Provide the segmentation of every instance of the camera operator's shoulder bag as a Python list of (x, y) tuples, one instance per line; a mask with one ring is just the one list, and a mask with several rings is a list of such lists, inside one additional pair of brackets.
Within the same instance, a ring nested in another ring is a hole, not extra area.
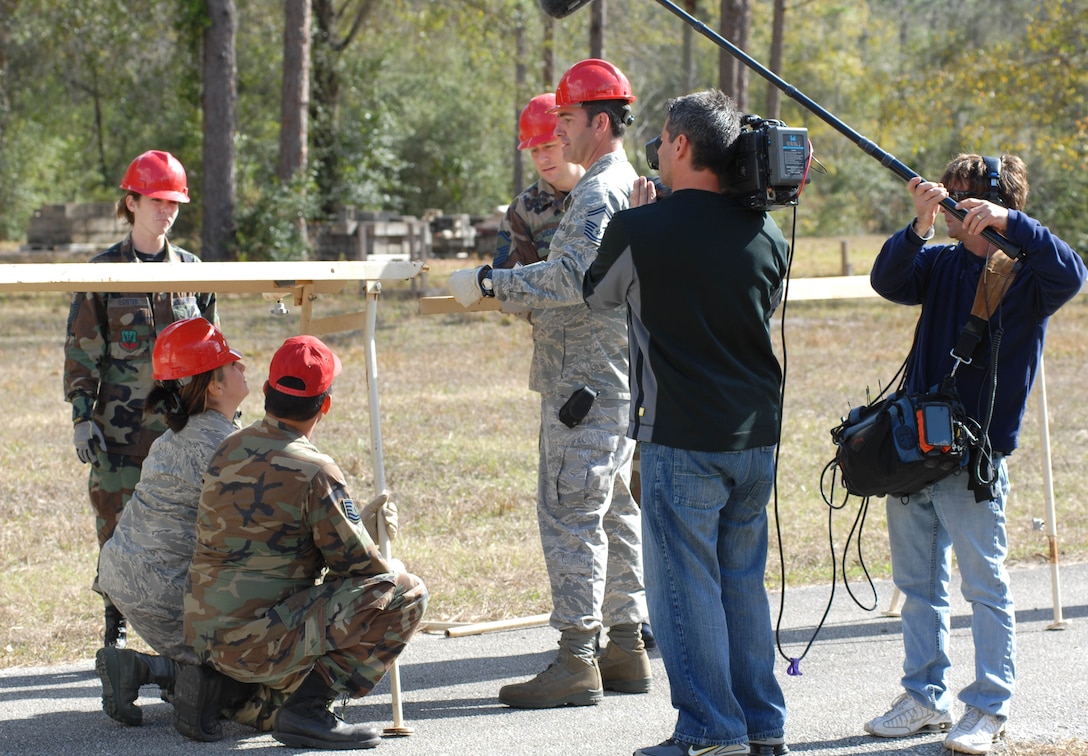
[(908, 393), (905, 389), (906, 376), (917, 344), (918, 325), (910, 352), (900, 370), (902, 377), (896, 391), (850, 411), (830, 433), (837, 448), (829, 467), (838, 467), (843, 487), (856, 496), (905, 496), (967, 467), (972, 450), (985, 443), (986, 430), (968, 415), (955, 389), (954, 375), (959, 365), (969, 363), (989, 319), (1018, 270), (1018, 262), (997, 250), (988, 262), (985, 275), (981, 275), (971, 314), (952, 353), (956, 361), (952, 371), (939, 386), (925, 393)]
[(900, 389), (867, 405), (853, 408), (830, 433), (837, 448), (834, 462), (838, 467), (843, 485), (849, 493), (859, 496), (902, 496), (921, 489), (967, 466), (973, 434), (969, 432), (967, 413), (953, 390), (912, 394)]

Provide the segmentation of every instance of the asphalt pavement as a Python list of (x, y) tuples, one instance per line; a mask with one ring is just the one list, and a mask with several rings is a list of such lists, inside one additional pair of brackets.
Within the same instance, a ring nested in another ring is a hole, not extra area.
[[(656, 651), (651, 652), (655, 682), (650, 694), (639, 695), (608, 694), (599, 706), (536, 711), (508, 709), (495, 698), (501, 685), (526, 679), (546, 667), (554, 653), (558, 633), (545, 626), (453, 638), (440, 634), (418, 634), (399, 661), (401, 724), (410, 735), (385, 738), (376, 749), (356, 752), (390, 756), (519, 756), (523, 754), (627, 756), (637, 747), (658, 743), (669, 735), (674, 721), (663, 664)], [(889, 582), (879, 581), (877, 610), (859, 609), (841, 584), (836, 588), (826, 623), (799, 664), (801, 676), (788, 675), (785, 657), (777, 667), (788, 705), (786, 736), (793, 753), (835, 756), (890, 754), (938, 756), (944, 752), (939, 734), (885, 741), (864, 734), (862, 723), (883, 711), (899, 692), (902, 654), (900, 621), (883, 614), (893, 593)], [(189, 741), (173, 730), (171, 707), (158, 699), (157, 687), (146, 686), (139, 701), (145, 717), (142, 727), (123, 727), (101, 712), (100, 684), (90, 659), (62, 666), (0, 670), (0, 754), (103, 754), (206, 755), (248, 751), (291, 752), (268, 736), (228, 722), (224, 741), (208, 744)], [(1047, 566), (1012, 569), (1018, 627), (1018, 685), (1007, 730), (1009, 743), (1055, 743), (1076, 740), (1088, 755), (1088, 563), (1060, 567), (1063, 629), (1054, 629), (1052, 570)], [(801, 656), (827, 604), (831, 586), (788, 588), (778, 638), (785, 656)], [(952, 624), (953, 687), (958, 690), (973, 677), (970, 614), (955, 585)], [(392, 726), (393, 707), (388, 676), (370, 696), (347, 707), (348, 721)], [(860, 599), (873, 600), (866, 585), (850, 586)], [(778, 617), (778, 595), (771, 597), (774, 620)]]

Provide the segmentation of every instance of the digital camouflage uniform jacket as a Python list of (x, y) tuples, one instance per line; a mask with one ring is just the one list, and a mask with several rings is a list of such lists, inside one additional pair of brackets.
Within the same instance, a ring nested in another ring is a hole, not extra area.
[[(323, 620), (308, 610), (309, 592), (327, 568), (326, 582), (338, 577), (372, 577), (392, 572), (363, 525), (340, 468), (294, 428), (267, 416), (228, 437), (213, 456), (205, 475), (197, 519), (197, 543), (189, 573), (190, 585), (185, 598), (185, 635), (199, 655), (231, 670), (247, 666), (247, 652), (266, 647), (262, 636), (280, 635), (299, 625), (317, 623), (306, 636), (324, 637)], [(276, 660), (253, 659), (254, 666), (276, 665)], [(317, 649), (292, 649), (302, 656), (313, 655)]]
[(559, 225), (563, 212), (563, 206), (567, 193), (557, 189), (541, 177), (531, 186), (520, 193), (509, 206), (498, 229), (496, 250), (492, 264), (493, 268), (513, 268), (516, 264), (527, 265), (546, 260), (551, 240)]
[(183, 626), (183, 605), (187, 575), (194, 550), (197, 510), (204, 471), (218, 446), (238, 426), (219, 411), (211, 410), (191, 416), (181, 432), (167, 431), (152, 444), (133, 495), (126, 504), (114, 533), (101, 549), (99, 561), (99, 587), (122, 612), (130, 624), (157, 653), (188, 663), (199, 662), (190, 646), (185, 642)]
[[(178, 320), (201, 316), (218, 325), (216, 297), (214, 293), (180, 292), (144, 293), (105, 293), (86, 292), (74, 294), (68, 318), (63, 382), (65, 399), (72, 404), (73, 422), (94, 419), (103, 432), (110, 453), (141, 457), (146, 455), (152, 442), (167, 428), (160, 417), (143, 415), (143, 403), (153, 384), (151, 360), (155, 337), (163, 328)], [(142, 263), (134, 253), (130, 236), (91, 259), (93, 263)], [(197, 256), (167, 242), (163, 263), (200, 262)]]
[(520, 268), (492, 271), (495, 295), (505, 309), (509, 305), (533, 310), (533, 330), (534, 350), (530, 371), (530, 389), (546, 396), (568, 396), (577, 388), (587, 385), (601, 392), (601, 399), (629, 400), (627, 319), (625, 310), (589, 311), (582, 298), (582, 283), (585, 272), (595, 259), (604, 231), (613, 214), (628, 207), (631, 188), (637, 175), (621, 150), (601, 157), (591, 166), (566, 198), (565, 212), (551, 241), (548, 258), (545, 262)]

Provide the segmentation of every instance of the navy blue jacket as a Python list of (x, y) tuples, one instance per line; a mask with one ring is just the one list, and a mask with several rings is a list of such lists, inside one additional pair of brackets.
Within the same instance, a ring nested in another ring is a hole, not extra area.
[[(1037, 221), (1021, 211), (1010, 210), (1005, 236), (1024, 251), (1023, 263), (989, 323), (970, 364), (959, 366), (955, 386), (968, 414), (980, 422), (985, 418), (993, 375), (990, 370), (995, 336), (1000, 332), (993, 414), (988, 434), (994, 451), (1009, 453), (1017, 447), (1022, 418), (1041, 358), (1049, 317), (1081, 290), (1087, 271), (1078, 253)], [(918, 335), (907, 383), (908, 392), (921, 392), (936, 386), (951, 372), (955, 360), (950, 354), (969, 317), (985, 259), (970, 252), (961, 244), (924, 246), (924, 241), (914, 232), (912, 223), (887, 240), (875, 261), (870, 276), (872, 287), (883, 297), (899, 304), (922, 305)]]

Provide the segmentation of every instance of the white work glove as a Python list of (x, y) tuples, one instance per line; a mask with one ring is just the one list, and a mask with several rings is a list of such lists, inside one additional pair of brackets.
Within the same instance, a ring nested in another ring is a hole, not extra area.
[(95, 443), (101, 451), (106, 449), (106, 442), (102, 431), (93, 420), (86, 420), (75, 423), (73, 441), (76, 453), (82, 464), (91, 463), (97, 465), (97, 457), (95, 451)]
[(393, 541), (397, 535), (399, 527), (398, 518), (398, 509), (396, 504), (389, 500), (388, 492), (382, 492), (364, 507), (361, 513), (361, 517), (364, 527), (375, 543), (379, 545), (378, 516), (380, 511), (384, 519), (386, 531), (389, 541)]
[(466, 309), (476, 304), (485, 296), (494, 294), (489, 289), (486, 293), (481, 286), (481, 278), (492, 269), (487, 265), (469, 269), (460, 269), (452, 272), (449, 277), (448, 286), (455, 299)]

